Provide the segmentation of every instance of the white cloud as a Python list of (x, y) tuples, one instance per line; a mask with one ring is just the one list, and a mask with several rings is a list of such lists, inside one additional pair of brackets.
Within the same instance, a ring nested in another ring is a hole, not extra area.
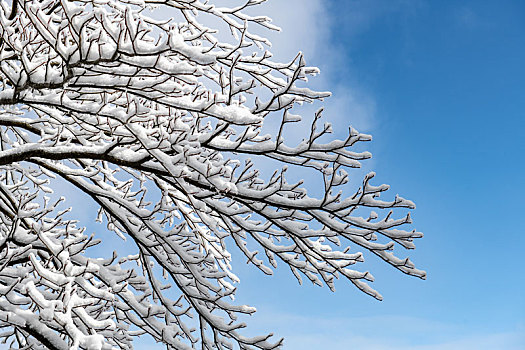
[[(332, 40), (335, 29), (333, 19), (327, 7), (327, 2), (319, 0), (300, 0), (270, 1), (253, 9), (253, 12), (266, 15), (272, 19), (274, 24), (282, 28), (282, 32), (259, 32), (267, 37), (272, 43), (271, 50), (276, 60), (283, 61), (289, 61), (300, 51), (304, 53), (307, 64), (320, 67), (322, 71), (320, 75), (309, 80), (313, 88), (324, 91), (331, 91), (334, 95), (325, 101), (325, 120), (333, 122), (343, 132), (337, 137), (343, 137), (347, 126), (351, 125), (360, 131), (365, 132), (372, 129), (375, 111), (375, 99), (368, 93), (351, 77), (345, 77), (345, 85), (334, 84), (332, 77), (342, 74), (348, 74), (351, 64), (344, 49)], [(316, 105), (308, 109), (304, 109), (304, 113), (311, 113), (321, 106)], [(360, 27), (361, 24), (357, 24), (356, 29)]]
[(516, 350), (523, 349), (525, 344), (524, 333), (518, 329), (506, 332), (473, 332), (472, 327), (468, 326), (422, 318), (390, 315), (366, 317), (329, 318), (309, 317), (279, 313), (274, 310), (271, 314), (267, 312), (264, 317), (252, 319), (251, 324), (256, 326), (264, 324), (264, 328), (271, 327), (279, 336), (285, 336), (285, 348), (290, 350), (309, 349), (323, 349), (344, 350), (348, 349), (371, 350)]
[(471, 30), (477, 29), (484, 24), (482, 20), (478, 14), (471, 8), (464, 6), (466, 7), (461, 7), (456, 9), (453, 15), (455, 19), (457, 25), (463, 29), (465, 28)]
[(281, 32), (270, 32), (266, 31), (265, 34), (272, 43), (272, 51), (278, 60), (286, 61), (294, 57), (298, 51), (302, 51), (308, 57), (313, 57), (319, 54), (320, 51), (326, 48), (329, 34), (329, 27), (330, 23), (325, 5), (323, 1), (319, 0), (301, 1), (303, 0), (289, 0), (285, 1), (269, 1), (260, 6), (256, 7), (253, 11), (259, 14), (264, 14), (271, 18), (274, 24), (282, 28)]
[(287, 342), (289, 350), (310, 349), (322, 349), (343, 350), (348, 349), (371, 350), (520, 350), (524, 348), (525, 343), (522, 337), (517, 333), (478, 334), (448, 342), (438, 342), (429, 344), (415, 345), (407, 344), (407, 341), (399, 338), (385, 338), (380, 335), (381, 330), (377, 329), (378, 335), (371, 337), (365, 337), (357, 335), (349, 335), (346, 337), (341, 337), (336, 334), (316, 335), (318, 334), (295, 337), (289, 337)]

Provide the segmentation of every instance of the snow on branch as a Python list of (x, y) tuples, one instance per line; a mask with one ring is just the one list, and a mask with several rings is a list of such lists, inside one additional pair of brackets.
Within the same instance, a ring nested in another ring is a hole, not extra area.
[[(307, 66), (301, 53), (287, 63), (274, 62), (268, 48), (271, 42), (249, 30), (255, 26), (279, 31), (266, 16), (250, 16), (247, 10), (265, 0), (248, 0), (233, 8), (216, 7), (210, 1), (96, 0), (0, 1), (0, 314), (1, 339), (13, 348), (54, 349), (132, 349), (136, 337), (146, 334), (171, 349), (276, 349), (283, 344), (269, 335), (245, 337), (238, 315), (255, 313), (254, 307), (232, 303), (239, 280), (231, 267), (233, 249), (266, 275), (280, 264), (288, 267), (301, 284), (303, 278), (335, 290), (335, 279), (344, 279), (375, 298), (383, 297), (366, 283), (373, 280), (371, 273), (350, 267), (365, 260), (362, 252), (374, 254), (403, 273), (424, 278), (425, 272), (417, 269), (410, 260), (392, 254), (396, 245), (413, 250), (413, 240), (423, 236), (418, 231), (403, 229), (412, 222), (406, 210), (415, 208), (412, 202), (397, 196), (391, 201), (378, 199), (389, 186), (372, 184), (374, 173), (368, 174), (354, 194), (348, 195), (348, 172), (372, 156), (356, 147), (372, 138), (351, 128), (346, 138), (324, 142), (332, 131), (331, 124), (319, 125), (323, 109), (317, 111), (310, 126), (293, 129), (305, 131), (303, 141), (294, 146), (286, 142), (286, 135), (303, 119), (292, 112), (297, 105), (326, 99), (331, 94), (306, 88), (307, 78), (319, 72), (317, 68)], [(135, 244), (137, 255), (92, 257), (93, 246), (105, 244), (91, 235), (61, 207), (64, 197), (54, 201), (53, 182), (58, 177), (89, 196), (99, 208), (98, 217), (112, 231)], [(308, 183), (287, 181), (286, 173), (306, 169), (320, 174), (322, 192), (318, 197), (307, 195)], [(281, 165), (268, 179), (261, 175), (255, 165), (266, 158)], [(275, 135), (262, 135), (263, 122), (277, 113), (281, 119)], [(231, 30), (229, 35), (207, 27), (200, 19), (208, 16)]]

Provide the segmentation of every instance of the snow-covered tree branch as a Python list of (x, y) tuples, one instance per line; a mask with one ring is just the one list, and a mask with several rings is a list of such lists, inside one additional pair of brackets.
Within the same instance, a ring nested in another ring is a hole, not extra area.
[[(292, 113), (298, 104), (311, 103), (331, 95), (306, 88), (307, 77), (319, 73), (317, 68), (307, 66), (301, 53), (287, 63), (273, 62), (268, 40), (247, 28), (278, 30), (267, 17), (249, 15), (262, 0), (249, 0), (234, 8), (219, 8), (207, 1), (187, 0), (13, 0), (0, 2), (0, 328), (0, 337), (15, 349), (131, 349), (137, 336), (147, 334), (171, 349), (214, 348), (273, 349), (283, 344), (267, 335), (249, 338), (241, 330), (245, 325), (237, 320), (238, 315), (254, 313), (255, 308), (232, 302), (238, 280), (231, 267), (231, 250), (236, 250), (264, 274), (272, 274), (273, 268), (287, 266), (300, 283), (303, 278), (334, 290), (335, 278), (344, 279), (379, 300), (382, 296), (366, 283), (373, 280), (372, 274), (348, 267), (364, 260), (360, 250), (374, 254), (405, 274), (426, 277), (410, 260), (392, 254), (395, 243), (410, 250), (421, 233), (403, 228), (412, 221), (404, 209), (399, 215), (394, 208), (414, 208), (413, 202), (397, 196), (389, 202), (378, 198), (389, 186), (372, 184), (373, 172), (367, 175), (355, 193), (338, 192), (348, 180), (346, 169), (360, 167), (360, 162), (372, 156), (356, 147), (372, 138), (351, 128), (346, 139), (324, 142), (332, 130), (330, 124), (319, 125), (322, 109), (317, 111), (309, 128), (296, 128), (302, 117)], [(135, 243), (137, 255), (95, 257), (89, 247), (105, 243), (87, 234), (77, 221), (73, 221), (51, 188), (58, 177), (92, 198), (99, 208), (98, 218), (114, 233)], [(315, 198), (307, 195), (308, 184), (287, 182), (285, 173), (308, 169), (319, 174), (324, 194)], [(269, 159), (281, 165), (271, 176), (264, 176), (254, 167), (260, 159)], [(274, 136), (261, 133), (263, 122), (278, 113), (281, 119)], [(296, 145), (286, 143), (286, 134), (304, 131), (304, 140)], [(230, 32), (218, 32), (204, 23), (218, 23)]]

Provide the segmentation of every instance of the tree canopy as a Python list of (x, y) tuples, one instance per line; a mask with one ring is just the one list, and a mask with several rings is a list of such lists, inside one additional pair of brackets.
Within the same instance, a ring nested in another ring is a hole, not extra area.
[[(367, 174), (358, 189), (348, 196), (341, 190), (348, 181), (348, 171), (372, 156), (356, 147), (372, 138), (351, 128), (345, 139), (324, 141), (333, 130), (329, 122), (321, 126), (322, 108), (315, 113), (308, 128), (295, 128), (302, 122), (295, 106), (325, 99), (331, 94), (307, 88), (307, 79), (320, 71), (307, 65), (301, 53), (285, 64), (273, 61), (269, 41), (258, 33), (263, 30), (278, 30), (267, 17), (250, 14), (265, 0), (249, 0), (234, 8), (218, 7), (209, 1), (187, 0), (13, 0), (0, 2), (0, 325), (4, 330), (0, 337), (14, 349), (132, 349), (135, 337), (146, 334), (170, 349), (275, 349), (283, 344), (267, 335), (246, 337), (237, 316), (255, 312), (255, 308), (232, 302), (238, 280), (231, 267), (232, 249), (241, 252), (249, 263), (268, 275), (279, 265), (288, 267), (300, 283), (304, 278), (334, 290), (335, 279), (344, 279), (378, 300), (382, 296), (366, 283), (373, 280), (372, 274), (349, 267), (364, 260), (362, 251), (374, 254), (403, 273), (424, 278), (425, 272), (417, 269), (408, 258), (399, 258), (391, 252), (397, 244), (410, 250), (421, 233), (405, 227), (412, 222), (405, 210), (415, 208), (412, 202), (396, 195), (391, 201), (378, 198), (389, 186), (372, 184), (374, 173)], [(57, 177), (89, 196), (98, 207), (98, 218), (114, 233), (136, 244), (136, 255), (95, 257), (91, 253), (93, 245), (104, 245), (103, 236), (88, 235), (81, 222), (69, 218), (60, 189), (53, 186)], [(286, 172), (299, 172), (304, 168), (319, 174), (320, 183), (287, 182)], [(270, 177), (257, 171), (257, 160), (269, 159), (279, 166)], [(274, 134), (262, 133), (263, 122), (276, 114), (280, 120)], [(286, 134), (305, 131), (303, 141), (294, 145), (286, 142)], [(307, 195), (307, 188), (318, 185), (324, 189), (318, 198)]]

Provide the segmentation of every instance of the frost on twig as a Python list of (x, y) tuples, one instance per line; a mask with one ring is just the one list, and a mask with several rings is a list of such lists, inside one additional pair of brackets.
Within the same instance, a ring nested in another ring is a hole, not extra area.
[[(421, 233), (403, 228), (411, 216), (396, 217), (395, 208), (414, 208), (413, 202), (397, 196), (391, 202), (378, 199), (389, 187), (372, 185), (373, 173), (368, 174), (352, 196), (339, 191), (348, 180), (347, 170), (358, 167), (371, 154), (357, 150), (356, 145), (371, 139), (351, 128), (345, 139), (324, 142), (332, 127), (319, 125), (322, 109), (318, 110), (302, 142), (294, 146), (285, 142), (286, 134), (302, 118), (292, 112), (295, 105), (322, 100), (331, 94), (305, 88), (307, 77), (319, 73), (317, 68), (307, 66), (301, 53), (286, 64), (272, 61), (267, 39), (247, 30), (249, 26), (277, 30), (267, 17), (247, 15), (249, 8), (265, 1), (249, 0), (234, 8), (219, 8), (207, 1), (96, 0), (92, 1), (14, 0), (13, 5), (0, 1), (0, 315), (1, 339), (17, 349), (131, 349), (135, 337), (146, 334), (171, 349), (232, 349), (277, 349), (283, 341), (271, 341), (270, 336), (246, 337), (237, 316), (256, 312), (253, 307), (232, 303), (238, 279), (231, 268), (231, 250), (238, 249), (248, 261), (267, 275), (279, 264), (289, 267), (300, 283), (304, 278), (334, 290), (334, 279), (342, 278), (379, 300), (382, 296), (367, 284), (373, 275), (349, 267), (364, 260), (360, 250), (374, 254), (404, 273), (424, 278), (425, 274), (409, 260), (396, 257), (392, 251), (396, 243), (410, 250)], [(99, 217), (111, 230), (135, 244), (138, 255), (91, 258), (90, 247), (101, 243), (68, 217), (51, 194), (50, 181), (59, 177), (90, 197), (99, 208)], [(303, 183), (287, 182), (286, 169), (310, 169), (322, 175), (323, 192), (317, 199), (308, 195)], [(281, 166), (266, 180), (245, 156), (276, 161)], [(235, 43), (228, 43), (198, 18), (215, 18), (229, 28)], [(281, 115), (279, 130), (272, 136), (260, 134), (265, 117)], [(174, 20), (160, 20), (153, 15), (160, 10), (178, 17)]]

